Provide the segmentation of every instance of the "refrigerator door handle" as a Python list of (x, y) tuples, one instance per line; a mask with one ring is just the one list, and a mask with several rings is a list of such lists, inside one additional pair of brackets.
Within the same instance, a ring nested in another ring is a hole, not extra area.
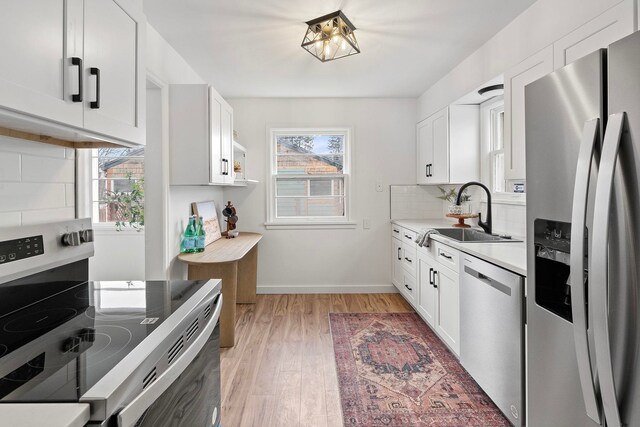
[(584, 277), (584, 245), (587, 207), (591, 172), (594, 156), (595, 146), (598, 139), (599, 119), (593, 119), (585, 122), (582, 136), (577, 165), (573, 199), (570, 258), (570, 271), (571, 299), (574, 337), (580, 382), (587, 415), (597, 423), (601, 425), (601, 419), (598, 401), (596, 395), (596, 389), (589, 350)]
[(610, 342), (608, 308), (608, 255), (610, 212), (613, 190), (615, 172), (625, 117), (625, 113), (609, 115), (603, 146), (595, 196), (594, 223), (599, 225), (594, 228), (591, 249), (591, 280), (593, 315), (594, 338), (596, 358), (600, 389), (606, 422), (608, 427), (622, 427), (615, 387)]

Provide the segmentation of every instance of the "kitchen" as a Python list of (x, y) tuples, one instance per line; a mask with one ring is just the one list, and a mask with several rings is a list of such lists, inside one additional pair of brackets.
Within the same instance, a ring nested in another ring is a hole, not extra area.
[[(540, 0), (388, 4), (374, 0), (367, 5), (273, 2), (262, 4), (124, 0), (32, 0), (5, 4), (0, 19), (7, 61), (0, 65), (0, 254), (4, 356), (0, 359), (1, 425), (355, 425), (512, 425), (555, 426), (636, 425), (635, 333), (636, 279), (636, 192), (633, 96), (636, 92), (638, 0)], [(212, 202), (217, 231), (239, 229), (238, 238), (214, 240), (202, 254), (179, 254), (193, 203)], [(23, 318), (39, 323), (42, 309), (58, 311), (63, 319), (10, 336), (12, 320)], [(119, 352), (116, 329), (127, 329), (132, 341)], [(317, 43), (326, 22), (341, 32)], [(583, 270), (580, 287), (569, 272)], [(61, 304), (68, 304), (74, 315), (62, 315)], [(229, 200), (237, 213), (223, 213)], [(465, 220), (472, 228), (453, 228)], [(157, 362), (166, 351), (171, 360)]]

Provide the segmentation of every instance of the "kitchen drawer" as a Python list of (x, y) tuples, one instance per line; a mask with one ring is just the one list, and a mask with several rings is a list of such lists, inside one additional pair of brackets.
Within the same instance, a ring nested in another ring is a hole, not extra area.
[(413, 243), (402, 243), (402, 250), (403, 253), (402, 258), (402, 264), (407, 273), (411, 274), (414, 278), (416, 276), (417, 256), (417, 245)]
[(404, 231), (403, 227), (401, 227), (395, 224), (392, 224), (391, 227), (392, 233), (392, 237), (397, 238), (395, 239), (402, 240), (403, 238)]
[(459, 265), (460, 255), (459, 251), (450, 247), (439, 242), (435, 242), (435, 248), (436, 258), (438, 262), (445, 266), (449, 268), (454, 272), (459, 273)]
[(405, 228), (402, 228), (401, 233), (402, 231), (402, 241), (405, 243), (411, 243), (415, 244), (417, 237), (417, 233), (414, 232)]
[(404, 274), (404, 285), (402, 291), (403, 294), (409, 303), (413, 306), (415, 306), (417, 299), (417, 290), (416, 281), (415, 277), (408, 274)]

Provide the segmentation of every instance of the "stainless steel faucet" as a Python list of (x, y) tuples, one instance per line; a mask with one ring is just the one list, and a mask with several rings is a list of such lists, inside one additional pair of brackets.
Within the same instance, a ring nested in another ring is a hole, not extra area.
[(492, 234), (492, 227), (491, 204), (491, 194), (488, 188), (483, 184), (479, 182), (472, 181), (465, 184), (461, 186), (458, 192), (456, 200), (456, 205), (461, 205), (461, 197), (465, 189), (470, 186), (478, 186), (485, 190), (487, 197), (487, 211), (486, 222), (483, 222), (482, 219), (481, 212), (477, 213), (479, 217), (478, 224), (487, 234)]

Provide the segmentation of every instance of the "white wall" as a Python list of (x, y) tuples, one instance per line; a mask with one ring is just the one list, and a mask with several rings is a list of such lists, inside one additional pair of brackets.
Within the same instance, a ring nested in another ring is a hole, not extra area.
[(145, 232), (147, 241), (146, 256), (147, 279), (186, 278), (186, 267), (174, 258), (179, 253), (180, 235), (190, 212), (190, 204), (195, 201), (214, 200), (219, 207), (223, 200), (223, 191), (221, 187), (169, 186), (169, 147), (168, 124), (168, 84), (187, 84), (204, 83), (204, 81), (189, 65), (159, 34), (153, 27), (147, 25), (147, 52), (146, 59), (147, 73), (160, 88), (158, 92), (151, 90), (149, 112), (151, 117), (148, 121), (149, 130), (147, 135), (146, 158), (146, 210), (145, 217), (147, 224)]
[(559, 39), (623, 0), (537, 0), (534, 4), (519, 16), (430, 88), (419, 98), (417, 120), (421, 121), (493, 78)]
[(15, 226), (71, 219), (75, 218), (75, 150), (52, 145), (0, 136), (0, 227)]
[[(234, 127), (239, 133), (239, 142), (248, 149), (246, 169), (249, 177), (259, 179), (260, 183), (247, 188), (225, 189), (225, 200), (231, 200), (237, 208), (239, 218), (238, 227), (240, 231), (257, 231), (264, 234), (259, 251), (258, 284), (259, 292), (322, 292), (333, 291), (354, 292), (381, 291), (394, 292), (390, 282), (390, 239), (389, 226), (390, 204), (389, 184), (410, 184), (415, 182), (415, 117), (416, 101), (411, 99), (231, 99), (230, 103), (234, 109)], [(352, 196), (352, 219), (358, 223), (357, 229), (337, 230), (265, 230), (268, 141), (266, 134), (268, 125), (297, 127), (314, 126), (324, 127), (347, 126), (354, 128)], [(371, 219), (371, 229), (364, 230), (361, 223), (364, 218)], [(376, 192), (375, 181), (383, 183), (384, 192)]]

